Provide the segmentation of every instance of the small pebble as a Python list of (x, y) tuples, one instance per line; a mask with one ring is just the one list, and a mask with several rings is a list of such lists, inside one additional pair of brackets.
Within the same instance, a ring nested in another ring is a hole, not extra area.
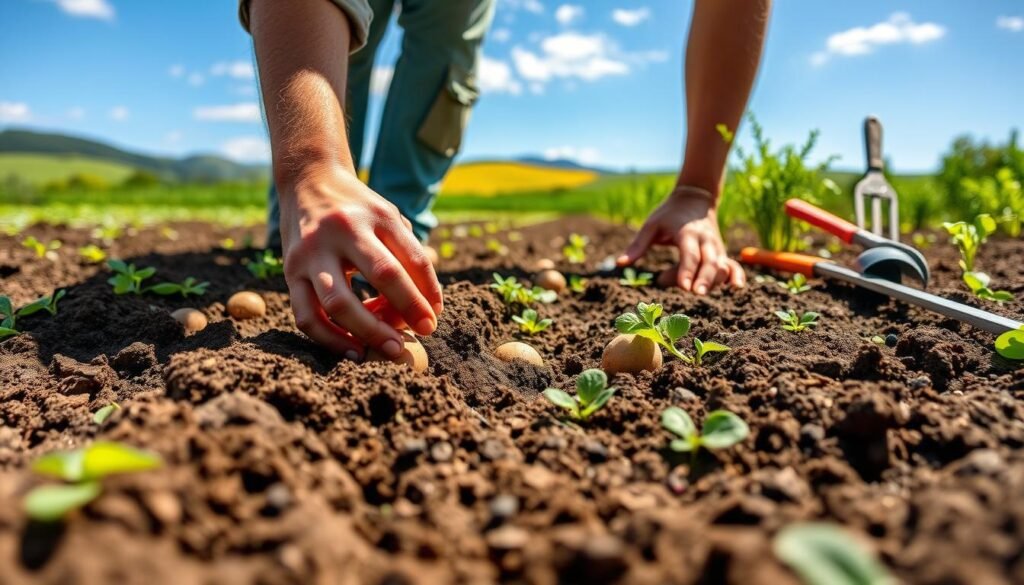
[(413, 439), (409, 439), (403, 442), (400, 448), (401, 453), (404, 455), (416, 455), (425, 452), (427, 448), (427, 441), (421, 438), (415, 438)]
[(499, 439), (489, 438), (482, 443), (479, 449), (480, 455), (485, 459), (491, 461), (496, 461), (502, 459), (506, 453), (503, 445)]
[(517, 497), (507, 494), (501, 494), (492, 499), (489, 505), (489, 509), (492, 519), (499, 520), (505, 520), (515, 516), (519, 511), (519, 501)]
[(889, 347), (895, 347), (898, 341), (898, 336), (894, 334), (888, 334), (885, 338), (885, 345)]
[(598, 463), (606, 460), (608, 455), (608, 450), (602, 443), (596, 440), (588, 440), (584, 442), (583, 447), (591, 462)]
[(446, 462), (452, 459), (454, 451), (453, 446), (448, 441), (443, 441), (434, 444), (430, 450), (431, 458), (436, 462)]

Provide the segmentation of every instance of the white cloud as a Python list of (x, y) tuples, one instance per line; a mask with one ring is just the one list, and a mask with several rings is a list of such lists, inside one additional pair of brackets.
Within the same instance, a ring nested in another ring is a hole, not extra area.
[(579, 147), (564, 145), (563, 146), (553, 147), (545, 149), (543, 156), (546, 160), (552, 161), (557, 160), (571, 160), (586, 165), (592, 165), (598, 163), (600, 159), (600, 153), (596, 148), (590, 147)]
[(898, 12), (892, 14), (886, 21), (867, 27), (856, 27), (830, 35), (827, 40), (825, 49), (814, 53), (809, 60), (814, 67), (824, 65), (834, 56), (857, 56), (871, 53), (880, 46), (905, 43), (918, 45), (928, 43), (942, 38), (946, 33), (946, 28), (933, 22), (915, 23), (908, 13)]
[(503, 61), (482, 56), (480, 63), (478, 78), (480, 89), (482, 93), (506, 93), (518, 96), (522, 91), (522, 85), (514, 76), (510, 65)]
[(513, 11), (521, 10), (537, 14), (544, 12), (544, 5), (538, 0), (500, 0), (500, 6), (505, 9)]
[(651, 12), (647, 7), (635, 9), (615, 9), (612, 13), (612, 19), (617, 23), (623, 26), (630, 27), (636, 26), (646, 20), (651, 16)]
[(391, 82), (394, 72), (393, 66), (376, 66), (371, 73), (370, 90), (372, 95), (382, 95), (386, 94)]
[(210, 75), (217, 77), (223, 77), (225, 76), (236, 79), (255, 79), (255, 71), (251, 62), (238, 60), (240, 61), (226, 61), (214, 63), (210, 69)]
[(490, 38), (499, 43), (503, 43), (508, 42), (511, 38), (512, 32), (507, 28), (496, 28), (491, 33)]
[(184, 66), (180, 64), (174, 64), (169, 67), (168, 72), (169, 75), (174, 78), (180, 78), (184, 76), (186, 72), (186, 70)]
[(1024, 17), (1020, 16), (999, 16), (996, 21), (996, 25), (998, 28), (1007, 30), (1011, 32), (1019, 32), (1024, 31)]
[(69, 109), (66, 114), (66, 117), (71, 120), (82, 120), (85, 116), (85, 109), (79, 106), (76, 106)]
[(583, 16), (584, 12), (584, 7), (577, 5), (563, 4), (558, 7), (555, 12), (555, 18), (558, 23), (564, 25), (569, 25)]
[(0, 101), (0, 123), (11, 122), (25, 122), (31, 119), (31, 112), (28, 105), (22, 102), (12, 102)]
[(130, 115), (130, 112), (128, 108), (122, 105), (119, 105), (112, 108), (109, 112), (109, 116), (112, 120), (117, 121), (124, 121), (128, 119)]
[(599, 34), (587, 35), (574, 32), (565, 32), (540, 40), (538, 52), (518, 46), (512, 49), (512, 58), (517, 74), (528, 82), (532, 93), (542, 93), (544, 83), (554, 79), (593, 81), (608, 76), (629, 74), (633, 65), (640, 66), (667, 59), (667, 53), (660, 51), (651, 51), (639, 53), (624, 53), (606, 36)]
[(194, 118), (198, 120), (209, 121), (215, 121), (259, 123), (262, 119), (259, 104), (255, 102), (244, 102), (235, 104), (218, 106), (201, 106), (194, 109)]
[(109, 21), (113, 20), (115, 16), (115, 11), (112, 5), (105, 0), (53, 0), (60, 10), (71, 16), (79, 18), (92, 18)]
[(188, 75), (187, 82), (190, 86), (197, 87), (203, 85), (205, 79), (203, 75), (197, 72), (193, 72)]
[(250, 163), (267, 162), (270, 158), (270, 146), (266, 138), (261, 136), (244, 136), (234, 138), (222, 143), (220, 150), (223, 155), (232, 160), (239, 162)]

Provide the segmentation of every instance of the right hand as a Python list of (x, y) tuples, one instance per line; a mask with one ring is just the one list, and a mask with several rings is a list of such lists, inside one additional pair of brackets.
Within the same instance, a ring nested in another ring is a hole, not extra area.
[[(431, 264), (410, 226), (394, 205), (367, 187), (348, 169), (339, 164), (329, 164), (305, 170), (291, 185), (280, 185), (281, 225), (285, 273), (296, 323), (299, 329), (318, 343), (350, 359), (360, 359), (369, 345), (389, 357), (397, 357), (403, 349), (402, 337), (396, 328), (408, 326), (419, 335), (430, 335), (435, 329), (443, 304), (441, 288)], [(391, 311), (372, 312), (353, 292), (349, 283), (350, 274), (357, 271), (386, 298)]]

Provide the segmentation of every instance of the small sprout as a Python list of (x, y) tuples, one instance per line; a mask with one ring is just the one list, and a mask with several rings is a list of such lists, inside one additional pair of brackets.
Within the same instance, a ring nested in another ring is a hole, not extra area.
[(732, 349), (725, 345), (711, 341), (704, 342), (697, 338), (694, 338), (695, 351), (695, 355), (693, 359), (693, 364), (698, 367), (702, 365), (703, 356), (708, 353), (715, 352), (726, 352)]
[(438, 251), (440, 258), (445, 259), (450, 259), (454, 257), (456, 253), (456, 248), (454, 243), (450, 241), (444, 241), (438, 246)]
[(589, 280), (576, 275), (570, 275), (568, 284), (569, 290), (580, 295), (585, 292)]
[(789, 280), (784, 283), (779, 283), (779, 285), (789, 291), (790, 294), (799, 294), (811, 290), (811, 286), (807, 285), (807, 279), (805, 275), (796, 272)]
[(267, 249), (260, 254), (257, 254), (254, 259), (248, 262), (246, 266), (249, 272), (258, 279), (267, 279), (276, 276), (283, 275), (284, 271), (283, 260), (274, 254), (273, 250)]
[(475, 224), (468, 227), (468, 231), (467, 232), (470, 237), (475, 238), (482, 238), (484, 234), (482, 227), (479, 225)]
[(156, 269), (152, 267), (137, 269), (134, 264), (128, 264), (120, 260), (112, 259), (107, 262), (108, 267), (115, 273), (107, 282), (113, 286), (114, 293), (119, 295), (131, 293), (139, 295), (143, 292), (142, 282), (155, 274)]
[(38, 258), (45, 258), (53, 260), (55, 251), (62, 246), (61, 240), (54, 240), (47, 242), (43, 242), (32, 236), (27, 236), (22, 242), (22, 246), (31, 249)]
[(484, 224), (483, 229), (488, 234), (496, 234), (500, 229), (497, 223), (493, 222), (489, 222)]
[(649, 304), (641, 302), (637, 305), (636, 312), (627, 312), (616, 318), (615, 325), (619, 332), (625, 334), (634, 334), (647, 338), (668, 350), (674, 356), (688, 363), (693, 363), (692, 359), (682, 353), (675, 347), (675, 343), (689, 332), (691, 323), (689, 317), (683, 314), (677, 314), (662, 316), (663, 310), (662, 305), (654, 303)]
[(792, 310), (782, 311), (783, 310), (775, 311), (775, 315), (783, 322), (782, 329), (793, 332), (800, 332), (810, 327), (814, 327), (818, 325), (819, 313), (811, 311), (806, 312), (801, 315)]
[(83, 507), (101, 494), (100, 480), (110, 475), (151, 470), (162, 466), (161, 460), (157, 455), (113, 442), (96, 442), (86, 448), (47, 454), (36, 460), (31, 467), (35, 473), (64, 481), (62, 485), (46, 485), (35, 488), (27, 494), (24, 503), (26, 511), (34, 520), (50, 522), (61, 519), (73, 510)]
[(100, 425), (104, 423), (114, 411), (122, 409), (117, 402), (113, 402), (103, 407), (102, 407), (94, 413), (93, 420), (94, 424)]
[(102, 226), (97, 227), (92, 230), (92, 237), (99, 239), (108, 245), (120, 238), (123, 232), (121, 226), (113, 224)]
[(186, 298), (191, 295), (202, 296), (206, 291), (209, 285), (209, 282), (198, 282), (194, 277), (187, 277), (180, 283), (160, 283), (147, 288), (142, 292), (151, 292), (163, 296), (168, 296), (178, 294)]
[(630, 267), (624, 269), (623, 276), (619, 281), (621, 285), (638, 288), (650, 285), (653, 279), (653, 274), (646, 272), (639, 273), (634, 269)]
[(1024, 325), (1021, 328), (1004, 332), (996, 339), (995, 346), (996, 350), (1002, 357), (1012, 360), (1024, 360)]
[(494, 272), (493, 277), (495, 281), (489, 286), (497, 291), (507, 305), (516, 304), (528, 306), (536, 302), (546, 303), (550, 303), (557, 299), (557, 293), (538, 287), (528, 288), (519, 283), (515, 276), (511, 276), (504, 278)]
[(16, 313), (17, 317), (27, 316), (44, 310), (52, 316), (57, 315), (57, 304), (67, 293), (62, 289), (49, 296), (44, 296), (21, 308)]
[(988, 214), (983, 214), (976, 217), (972, 224), (963, 221), (952, 223), (946, 221), (942, 224), (951, 237), (951, 242), (957, 247), (961, 254), (960, 267), (965, 273), (974, 271), (974, 264), (976, 255), (980, 247), (997, 228), (997, 222)]
[(730, 411), (716, 410), (707, 414), (702, 430), (698, 432), (696, 426), (684, 409), (672, 406), (662, 412), (662, 427), (679, 437), (670, 443), (669, 448), (674, 451), (696, 453), (701, 447), (711, 450), (728, 448), (744, 440), (749, 434), (749, 427), (740, 417)]
[(543, 394), (550, 402), (568, 411), (573, 420), (585, 421), (604, 406), (616, 391), (616, 387), (607, 387), (608, 380), (606, 375), (601, 369), (587, 369), (579, 375), (576, 382), (577, 394), (573, 396), (561, 390), (553, 388), (546, 389)]
[(220, 247), (225, 250), (233, 250), (236, 245), (235, 239), (229, 237), (222, 239), (219, 243)]
[(521, 315), (516, 315), (512, 317), (513, 321), (519, 324), (521, 331), (530, 335), (534, 335), (547, 329), (554, 321), (549, 318), (538, 320), (538, 314), (536, 310), (527, 308), (523, 311)]
[(9, 297), (0, 294), (0, 340), (20, 334), (16, 324), (18, 318), (28, 316), (45, 310), (52, 316), (57, 314), (57, 302), (65, 296), (66, 290), (57, 290), (53, 295), (42, 297), (16, 310)]
[(583, 264), (586, 260), (586, 247), (589, 242), (588, 238), (579, 234), (574, 233), (569, 236), (567, 244), (563, 247), (562, 251), (563, 255), (567, 261), (573, 264)]
[(1014, 296), (1009, 291), (1001, 290), (992, 290), (989, 286), (991, 280), (988, 274), (982, 272), (972, 271), (963, 272), (962, 278), (965, 283), (978, 298), (999, 303), (1009, 302), (1014, 300)]
[(895, 585), (897, 582), (875, 556), (858, 541), (838, 526), (822, 523), (800, 523), (786, 526), (774, 537), (773, 550), (776, 556), (796, 573), (805, 585)]
[(504, 256), (508, 254), (508, 248), (502, 244), (499, 240), (491, 238), (492, 239), (488, 239), (485, 245), (487, 251), (494, 255), (499, 256)]
[(88, 263), (97, 264), (103, 262), (106, 258), (106, 253), (99, 247), (93, 244), (91, 244), (78, 248), (78, 255)]

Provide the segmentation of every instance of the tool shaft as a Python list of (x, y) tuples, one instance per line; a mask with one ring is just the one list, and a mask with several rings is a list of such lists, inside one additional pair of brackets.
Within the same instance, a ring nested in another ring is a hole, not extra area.
[(814, 265), (814, 272), (821, 276), (844, 281), (891, 297), (909, 304), (921, 307), (969, 324), (990, 333), (999, 334), (1022, 327), (1024, 323), (947, 299), (913, 288), (875, 277), (861, 275), (854, 271), (833, 263), (821, 262)]

